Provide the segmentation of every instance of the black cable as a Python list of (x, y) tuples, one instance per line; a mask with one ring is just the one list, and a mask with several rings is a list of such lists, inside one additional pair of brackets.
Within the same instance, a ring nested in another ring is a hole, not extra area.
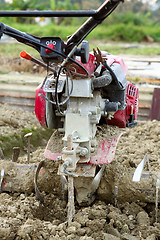
[[(85, 77), (83, 78), (87, 77), (87, 73), (86, 75), (84, 74), (83, 74), (73, 71), (70, 70), (69, 72), (73, 75), (75, 75), (79, 77)], [(73, 69), (76, 70), (76, 68), (72, 66)], [(71, 68), (70, 67), (70, 69), (71, 69)]]
[(69, 87), (68, 76), (66, 73), (67, 85), (68, 90), (67, 88), (68, 92), (68, 96), (67, 97), (63, 102), (59, 103), (60, 105), (64, 105), (69, 99), (72, 93), (73, 89), (73, 82), (72, 77), (70, 71), (69, 71), (66, 69), (65, 69), (70, 76), (71, 82), (71, 89), (69, 93)]
[(58, 83), (59, 77), (62, 69), (62, 65), (58, 71), (57, 77), (56, 78), (55, 91), (55, 96), (56, 106), (58, 111), (61, 115), (65, 115), (61, 112), (60, 108), (58, 96)]
[(108, 71), (109, 69), (110, 75), (111, 73), (112, 78), (115, 82), (119, 89), (122, 90), (124, 89), (122, 85), (118, 80), (117, 77), (111, 68), (107, 63), (105, 60), (103, 63), (103, 65)]
[[(11, 31), (7, 31), (7, 29), (4, 30), (5, 34), (6, 34), (13, 37), (19, 41), (25, 44), (35, 48), (37, 47), (36, 51), (39, 48), (35, 45), (37, 45), (44, 48), (49, 50), (61, 56), (66, 59), (67, 58), (73, 63), (77, 65), (79, 67), (84, 71), (85, 71), (86, 75), (83, 76), (86, 77), (88, 76), (88, 71), (80, 64), (72, 58), (67, 56), (63, 53), (59, 52), (54, 49), (50, 48), (47, 46), (41, 43), (34, 40), (35, 39), (30, 39), (29, 36), (20, 35)], [(63, 67), (61, 66), (56, 77), (55, 94), (55, 102), (49, 99), (45, 96), (44, 95), (42, 91), (48, 77), (49, 67), (49, 61), (47, 64), (47, 75), (44, 80), (41, 87), (41, 95), (44, 99), (53, 104), (56, 105), (58, 111), (61, 115), (65, 115), (61, 112), (60, 107), (62, 105), (63, 105), (69, 100), (71, 93), (70, 93), (64, 102), (59, 103), (58, 94), (58, 82), (61, 71)], [(72, 81), (72, 86), (71, 91), (72, 93), (73, 87), (73, 83)], [(66, 74), (67, 78), (67, 86), (68, 84), (68, 77)], [(70, 75), (71, 78), (71, 75), (69, 71), (68, 72)], [(27, 42), (25, 42), (21, 41), (23, 40)], [(69, 90), (68, 88), (68, 92), (69, 94)], [(13, 30), (15, 30), (14, 28)]]
[[(61, 66), (60, 68), (56, 79), (55, 94), (56, 105), (58, 112), (62, 115), (64, 115), (60, 109), (60, 106), (64, 105), (65, 103), (69, 101), (71, 95), (73, 90), (73, 83), (71, 75), (69, 71), (65, 68), (63, 69), (66, 70), (66, 79), (67, 91), (68, 95), (66, 99), (62, 102), (59, 103), (58, 94), (58, 81), (62, 68)], [(70, 93), (69, 90), (69, 86), (68, 77), (67, 73), (69, 73), (71, 80), (72, 83)]]
[[(56, 102), (53, 101), (49, 99), (44, 95), (42, 91), (48, 77), (48, 75), (47, 75), (44, 80), (41, 86), (41, 96), (47, 101), (55, 105), (56, 105)], [(57, 103), (61, 106), (64, 105), (69, 99), (72, 93), (73, 89), (73, 83), (71, 75), (69, 71), (67, 69), (67, 71), (70, 75), (72, 86), (71, 84), (71, 89), (68, 96), (67, 97), (63, 102)]]
[[(62, 68), (61, 66), (56, 77), (55, 95), (55, 102), (49, 99), (43, 94), (42, 90), (45, 84), (48, 77), (48, 73), (49, 69), (48, 67), (49, 62), (47, 65), (47, 76), (45, 78), (41, 87), (41, 95), (44, 99), (53, 104), (56, 105), (58, 111), (61, 115), (65, 115), (61, 112), (60, 107), (60, 105), (63, 105), (69, 100), (71, 93), (70, 93), (66, 100), (61, 103), (59, 103), (58, 96), (58, 82), (59, 78)], [(55, 53), (56, 53), (61, 56), (65, 58), (67, 58), (68, 57), (64, 54), (48, 47), (47, 46), (35, 41), (35, 40), (30, 39), (25, 36), (19, 36), (19, 35), (12, 32), (11, 33), (6, 31), (5, 32), (5, 33), (13, 37), (23, 39), (23, 40), (28, 41), (28, 45), (31, 44), (36, 44), (40, 46), (50, 50)], [(88, 72), (83, 66), (73, 59), (69, 57), (68, 59), (72, 62), (78, 66), (83, 70), (86, 72), (86, 77), (88, 76)], [(71, 91), (72, 93), (73, 87), (73, 82), (72, 85)], [(27, 42), (25, 43), (27, 46)], [(31, 46), (34, 47), (34, 46), (35, 45)]]
[[(24, 40), (28, 41), (28, 42), (33, 44), (33, 43), (45, 48), (52, 51), (52, 52), (56, 53), (61, 56), (65, 58), (67, 57), (66, 55), (62, 53), (57, 51), (54, 49), (50, 48), (45, 45), (43, 45), (43, 44), (30, 39), (25, 36), (19, 36), (19, 35), (12, 32), (11, 33), (6, 31), (5, 30), (5, 34), (9, 35), (16, 38), (16, 37), (19, 38), (23, 39)], [(88, 72), (82, 65), (77, 62), (72, 58), (69, 58), (69, 60), (77, 65), (86, 72), (86, 73), (88, 77)]]

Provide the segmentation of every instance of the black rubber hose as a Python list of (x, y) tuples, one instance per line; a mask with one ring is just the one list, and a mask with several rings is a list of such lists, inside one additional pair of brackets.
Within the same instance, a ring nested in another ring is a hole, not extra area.
[(103, 63), (103, 65), (110, 73), (112, 77), (112, 81), (114, 81), (117, 86), (119, 90), (123, 90), (124, 89), (122, 85), (118, 80), (115, 74), (111, 68), (107, 63), (105, 60)]
[(94, 88), (102, 88), (108, 86), (112, 81), (112, 77), (109, 71), (105, 71), (103, 75), (99, 77), (93, 79), (92, 82)]

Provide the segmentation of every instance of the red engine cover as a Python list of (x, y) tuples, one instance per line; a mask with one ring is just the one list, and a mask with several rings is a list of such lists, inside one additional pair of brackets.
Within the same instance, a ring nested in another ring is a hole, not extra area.
[(138, 111), (138, 105), (139, 95), (138, 88), (133, 85), (129, 82), (127, 82), (126, 97), (126, 101), (127, 105), (125, 109), (121, 111), (119, 110), (114, 114), (112, 119), (110, 120), (106, 119), (107, 124), (111, 125), (115, 125), (121, 128), (125, 128), (127, 123), (128, 123), (130, 118), (130, 114), (134, 114), (134, 119), (137, 119)]
[(139, 100), (139, 93), (138, 88), (134, 86), (134, 85), (129, 82), (128, 82), (127, 86), (126, 95), (126, 99), (127, 105), (126, 114), (128, 117), (131, 113), (132, 115), (132, 107), (133, 105), (133, 109), (134, 119), (137, 119), (138, 112)]
[[(95, 59), (95, 56), (94, 55), (90, 53), (89, 56), (89, 58), (88, 63), (84, 64), (79, 60), (81, 59), (77, 57), (76, 60), (79, 64), (83, 66), (88, 72), (89, 75), (91, 75), (94, 71), (96, 67), (95, 62), (94, 64)], [(84, 70), (74, 63), (70, 65), (69, 70), (72, 71), (72, 75), (74, 75), (73, 72), (76, 72), (78, 74), (86, 75), (86, 72)]]

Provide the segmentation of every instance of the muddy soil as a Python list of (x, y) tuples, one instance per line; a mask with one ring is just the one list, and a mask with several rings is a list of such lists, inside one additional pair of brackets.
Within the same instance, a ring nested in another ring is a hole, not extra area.
[[(34, 191), (29, 194), (25, 192), (11, 193), (4, 192), (0, 194), (0, 239), (5, 240), (37, 240), (41, 239), (50, 240), (102, 240), (140, 240), (144, 239), (151, 240), (156, 240), (160, 239), (160, 208), (158, 211), (158, 219), (156, 223), (155, 219), (155, 204), (153, 198), (153, 202), (143, 202), (139, 200), (133, 202), (131, 195), (129, 201), (117, 201), (116, 206), (114, 202), (107, 199), (101, 199), (97, 197), (94, 203), (88, 207), (80, 207), (76, 202), (76, 212), (74, 221), (68, 228), (67, 223), (67, 206), (66, 197), (59, 187), (59, 193), (52, 185), (50, 192), (42, 191), (45, 198), (45, 203), (41, 204), (35, 197)], [(160, 167), (160, 122), (156, 121), (149, 121), (145, 122), (138, 122), (138, 126), (132, 129), (127, 128), (121, 137), (117, 148), (115, 157), (113, 162), (107, 166), (102, 179), (102, 182), (107, 179), (107, 172), (109, 168), (113, 173), (116, 179), (120, 178), (118, 167), (123, 175), (123, 169), (130, 169), (134, 171), (137, 166), (143, 158), (146, 153), (149, 157), (149, 165), (150, 171), (159, 171)], [(31, 113), (13, 111), (7, 106), (0, 106), (1, 117), (0, 135), (6, 135), (22, 128), (27, 128), (30, 126), (38, 126), (38, 122)], [(43, 159), (44, 147), (39, 146), (37, 150), (31, 153), (31, 164), (35, 165)], [(54, 184), (56, 186), (61, 186), (60, 178), (56, 177)], [(26, 155), (18, 159), (19, 163), (26, 163)], [(102, 137), (104, 129), (100, 129), (100, 136)], [(112, 131), (108, 125), (108, 131)], [(145, 170), (148, 170), (146, 163)], [(123, 188), (123, 182), (121, 187)]]
[(16, 110), (6, 104), (0, 104), (0, 135), (3, 136), (12, 135), (16, 133), (17, 135), (23, 129), (28, 129), (32, 127), (40, 127), (39, 123), (36, 118), (35, 114), (31, 112), (24, 111), (21, 109)]

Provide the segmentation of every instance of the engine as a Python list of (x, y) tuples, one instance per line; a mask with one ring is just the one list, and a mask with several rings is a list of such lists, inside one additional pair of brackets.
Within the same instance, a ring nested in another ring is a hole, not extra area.
[[(127, 81), (125, 76), (128, 68), (120, 57), (116, 57), (107, 53), (102, 53), (98, 48), (98, 54), (94, 49), (94, 53), (88, 53), (88, 63), (82, 63), (81, 58), (75, 54), (75, 60), (80, 65), (76, 66), (74, 62), (60, 71), (58, 81), (57, 81), (53, 74), (47, 76), (44, 82), (36, 91), (35, 113), (40, 123), (50, 128), (59, 129), (59, 131), (64, 133), (63, 139), (64, 147), (62, 151), (62, 158), (65, 163), (66, 159), (70, 159), (67, 166), (68, 171), (75, 171), (77, 163), (88, 163), (94, 153), (95, 145), (94, 139), (96, 134), (97, 125), (105, 122), (106, 124), (115, 125), (121, 128), (132, 127), (136, 125), (135, 121), (137, 117), (138, 107), (138, 89), (133, 85)], [(57, 61), (57, 56), (51, 56), (51, 61)], [(89, 72), (89, 76), (86, 77), (85, 73), (84, 68)], [(68, 142), (71, 142), (70, 146), (70, 150), (68, 150)], [(44, 52), (44, 56), (47, 61), (46, 52)], [(83, 66), (83, 70), (78, 66)], [(87, 56), (86, 51), (85, 49), (85, 55)]]
[[(138, 88), (126, 80), (127, 67), (121, 58), (103, 53), (104, 65), (100, 64), (98, 66), (94, 55), (90, 53), (87, 64), (83, 64), (77, 56), (76, 61), (87, 69), (90, 75), (89, 79), (84, 77), (84, 72), (78, 67), (73, 64), (69, 66), (69, 70), (71, 73), (72, 80), (69, 80), (68, 84), (70, 89), (73, 88), (70, 98), (70, 110), (73, 104), (72, 111), (92, 112), (92, 118), (97, 116), (96, 124), (98, 124), (100, 120), (102, 120), (111, 125), (115, 125), (122, 128), (135, 126), (138, 112), (138, 100), (139, 96), (138, 92)], [(48, 77), (44, 86), (39, 86), (36, 91), (35, 110), (36, 115), (41, 125), (51, 128), (56, 128), (63, 127), (61, 120), (62, 116), (58, 117), (55, 106), (49, 103), (45, 98), (41, 96), (41, 92), (48, 99), (52, 100), (54, 98), (55, 90), (55, 84), (54, 75), (48, 76)], [(58, 84), (58, 94), (61, 94), (62, 99), (65, 94), (66, 88), (65, 84), (66, 80), (66, 76), (63, 74), (60, 78)], [(83, 99), (88, 100), (87, 104), (82, 104)], [(48, 60), (45, 51), (43, 58)], [(52, 56), (52, 60), (56, 59), (56, 55)], [(100, 112), (100, 116), (94, 113), (98, 111)], [(79, 98), (81, 102), (81, 107), (78, 102)], [(82, 76), (81, 78), (76, 75)]]

